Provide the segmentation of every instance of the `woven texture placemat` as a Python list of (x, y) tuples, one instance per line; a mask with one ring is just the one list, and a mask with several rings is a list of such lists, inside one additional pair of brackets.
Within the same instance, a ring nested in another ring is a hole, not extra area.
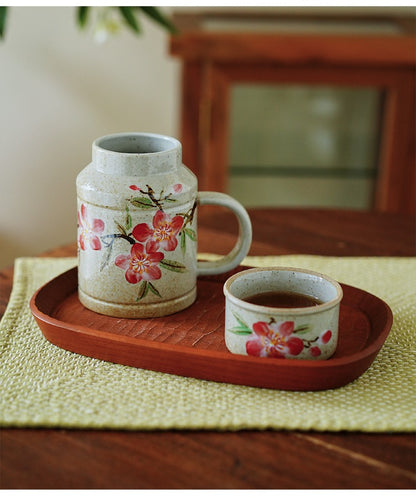
[(65, 351), (49, 343), (35, 323), (28, 305), (31, 296), (39, 286), (76, 264), (75, 258), (21, 258), (16, 260), (13, 290), (6, 312), (0, 324), (0, 425), (4, 427), (46, 427), (140, 429), (205, 429), (228, 430), (251, 429), (290, 429), (327, 431), (416, 431), (416, 258), (343, 258), (296, 255), (288, 256), (247, 258), (243, 264), (254, 266), (284, 265), (307, 268), (326, 273), (342, 282), (362, 288), (384, 299), (393, 310), (394, 324), (385, 344), (371, 367), (356, 381), (338, 389), (316, 392), (291, 392), (217, 383), (144, 370), (101, 361)]

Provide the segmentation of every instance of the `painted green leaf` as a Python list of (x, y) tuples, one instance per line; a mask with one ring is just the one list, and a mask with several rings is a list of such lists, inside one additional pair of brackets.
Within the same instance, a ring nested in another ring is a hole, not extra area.
[(252, 333), (252, 331), (251, 330), (244, 327), (235, 326), (228, 330), (231, 332), (238, 335), (251, 335)]
[(128, 206), (126, 206), (126, 221), (125, 219), (126, 225), (126, 230), (129, 231), (132, 227), (132, 220), (131, 215), (130, 215)]
[(142, 281), (141, 286), (140, 284), (139, 290), (138, 297), (137, 295), (136, 301), (139, 301), (143, 299), (147, 294), (149, 289), (147, 281)]
[(180, 246), (183, 254), (185, 254), (186, 250), (186, 236), (184, 232), (185, 231), (182, 231), (180, 237)]
[(187, 271), (186, 266), (179, 262), (174, 260), (163, 259), (159, 264), (164, 268), (168, 270), (176, 272), (183, 273)]
[(244, 329), (252, 330), (249, 327), (237, 314), (233, 313), (233, 315), (241, 327), (246, 328)]
[(305, 334), (311, 331), (311, 326), (307, 324), (303, 324), (305, 325), (301, 325), (295, 328), (294, 333), (299, 334)]
[(109, 263), (111, 255), (113, 245), (112, 243), (107, 246), (105, 252), (104, 250), (103, 255), (100, 267), (100, 271), (102, 271)]
[(158, 290), (157, 289), (151, 282), (147, 282), (147, 287), (152, 293), (161, 298), (162, 297)]
[(197, 239), (196, 233), (193, 229), (189, 228), (185, 228), (184, 231), (189, 238), (193, 241), (196, 241)]
[(152, 202), (149, 198), (142, 196), (144, 197), (135, 197), (130, 200), (131, 203), (136, 207), (144, 209), (149, 209), (154, 207)]
[(239, 316), (234, 313), (233, 314), (239, 325), (231, 328), (230, 331), (236, 334), (241, 335), (248, 335), (252, 334), (252, 330), (249, 327)]
[(125, 235), (129, 235), (128, 234), (126, 230), (121, 224), (116, 221), (115, 222), (115, 223), (117, 227), (120, 232), (121, 233)]

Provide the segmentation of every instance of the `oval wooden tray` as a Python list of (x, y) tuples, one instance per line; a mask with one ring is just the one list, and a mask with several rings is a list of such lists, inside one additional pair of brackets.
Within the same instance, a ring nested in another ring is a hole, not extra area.
[(203, 277), (198, 280), (198, 299), (189, 309), (166, 317), (147, 319), (124, 319), (108, 317), (88, 310), (79, 302), (77, 294), (77, 269), (73, 268), (50, 281), (38, 290), (31, 299), (30, 308), (45, 338), (57, 346), (76, 353), (116, 363), (173, 374), (215, 381), (260, 387), (290, 390), (320, 390), (339, 387), (351, 382), (368, 369), (385, 341), (392, 324), (392, 313), (387, 304), (377, 297), (362, 290), (343, 284), (344, 297), (340, 308), (340, 331), (338, 349), (330, 360), (293, 360), (251, 357), (231, 354), (226, 348), (224, 338), (224, 298), (222, 288), (225, 281), (231, 274), (214, 277)]

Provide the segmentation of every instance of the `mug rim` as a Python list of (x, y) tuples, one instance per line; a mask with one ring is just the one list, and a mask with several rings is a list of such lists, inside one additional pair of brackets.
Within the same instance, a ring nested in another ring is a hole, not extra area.
[[(118, 156), (122, 155), (131, 156), (143, 156), (141, 155), (152, 156), (162, 154), (174, 151), (178, 149), (181, 150), (181, 142), (174, 137), (162, 134), (143, 132), (121, 132), (119, 133), (109, 134), (96, 138), (93, 142), (93, 148), (98, 152), (108, 154), (114, 154)], [(114, 150), (103, 146), (103, 142), (111, 140), (124, 139), (129, 137), (140, 137), (152, 139), (160, 139), (170, 143), (171, 146), (163, 150), (147, 152), (127, 152)]]
[[(296, 267), (278, 266), (269, 266), (271, 267), (253, 268), (248, 269), (237, 273), (228, 278), (224, 284), (223, 289), (224, 294), (227, 299), (236, 305), (250, 311), (262, 313), (274, 313), (291, 315), (296, 314), (314, 314), (325, 311), (339, 304), (343, 297), (343, 291), (339, 282), (325, 274), (311, 270)], [(243, 276), (252, 273), (269, 272), (271, 271), (287, 271), (312, 275), (323, 279), (331, 284), (335, 288), (337, 295), (332, 299), (321, 304), (312, 307), (296, 307), (290, 308), (267, 306), (250, 303), (232, 294), (230, 288), (233, 282)]]

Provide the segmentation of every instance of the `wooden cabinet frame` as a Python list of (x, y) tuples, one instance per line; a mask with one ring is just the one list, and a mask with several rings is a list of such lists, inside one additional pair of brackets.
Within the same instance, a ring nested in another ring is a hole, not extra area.
[(374, 87), (384, 93), (377, 173), (372, 205), (373, 210), (400, 213), (416, 213), (415, 116), (415, 90), (416, 38), (412, 35), (395, 36), (357, 35), (352, 36), (336, 35), (289, 35), (186, 32), (171, 38), (171, 52), (183, 59), (181, 107), (181, 138), (183, 145), (184, 161), (198, 176), (200, 189), (227, 191), (228, 177), (229, 120), (230, 110), (230, 90), (232, 85), (238, 83), (252, 83), (326, 85), (357, 87)]

